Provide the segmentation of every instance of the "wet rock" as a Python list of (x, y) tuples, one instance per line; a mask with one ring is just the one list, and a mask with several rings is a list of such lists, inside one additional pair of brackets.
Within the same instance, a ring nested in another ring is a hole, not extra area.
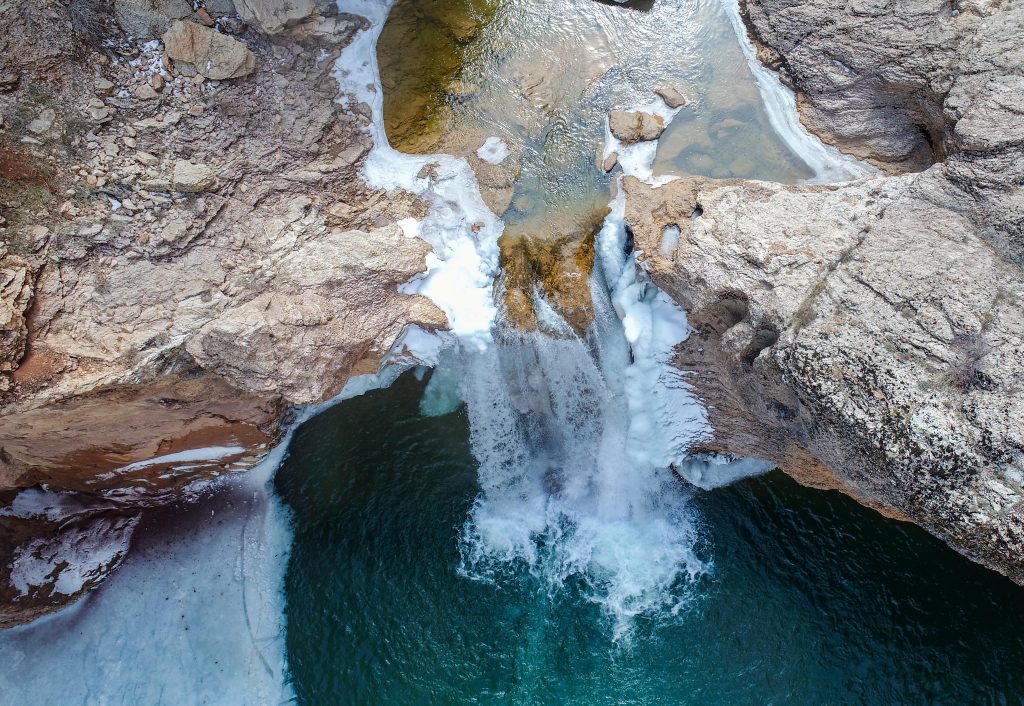
[(252, 73), (255, 68), (255, 55), (242, 43), (207, 27), (193, 23), (176, 21), (162, 37), (168, 58), (193, 64), (204, 76), (216, 80), (238, 78)]
[(685, 106), (688, 102), (684, 95), (674, 88), (669, 86), (656, 89), (655, 93), (665, 102), (667, 106), (674, 109)]
[(663, 117), (644, 112), (612, 111), (609, 114), (609, 123), (612, 134), (619, 140), (625, 144), (633, 144), (637, 142), (655, 140), (659, 138), (666, 128)]

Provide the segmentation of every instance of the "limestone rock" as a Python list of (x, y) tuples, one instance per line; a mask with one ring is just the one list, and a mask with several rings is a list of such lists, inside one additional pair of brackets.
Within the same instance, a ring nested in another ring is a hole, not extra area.
[(377, 359), (388, 351), (377, 347), (383, 330), (386, 343), (395, 341), (408, 322), (432, 329), (446, 325), (445, 315), (426, 298), (399, 294), (396, 286), (423, 271), (429, 247), (423, 240), (406, 238), (398, 225), (374, 231), (335, 231), (305, 247), (285, 255), (274, 263), (273, 293), (264, 293), (238, 306), (230, 307), (200, 330), (187, 346), (190, 354), (207, 369), (215, 371), (242, 389), (258, 392), (277, 391), (296, 403), (319, 402), (339, 393), (352, 367), (365, 358)]
[(221, 80), (241, 77), (252, 73), (255, 68), (255, 55), (242, 43), (207, 27), (195, 23), (176, 21), (162, 37), (167, 55), (172, 59), (186, 62), (195, 66), (199, 72), (210, 79)]
[(185, 0), (114, 0), (114, 14), (117, 21), (126, 34), (141, 39), (157, 37), (167, 31), (174, 21), (189, 17), (192, 13), (191, 4)]
[(609, 123), (612, 134), (619, 140), (627, 145), (642, 141), (649, 141), (658, 139), (665, 129), (663, 117), (644, 112), (612, 111), (609, 114)]
[[(684, 307), (697, 332), (680, 347), (679, 367), (695, 372), (691, 379), (709, 409), (716, 438), (704, 449), (768, 458), (815, 485), (840, 488), (870, 505), (918, 523), (966, 554), (1024, 583), (1024, 439), (1024, 399), (1017, 388), (1024, 375), (1024, 272), (998, 255), (982, 238), (982, 228), (944, 204), (949, 186), (938, 166), (923, 174), (834, 186), (803, 186), (683, 179), (656, 190), (627, 178), (627, 218), (652, 279)], [(671, 225), (681, 229), (677, 245), (663, 245), (663, 235)]]
[(202, 192), (212, 188), (216, 183), (216, 174), (210, 166), (203, 164), (198, 164), (184, 160), (177, 160), (173, 166), (171, 188), (175, 191), (190, 193)]
[(236, 0), (235, 5), (239, 15), (246, 23), (267, 34), (278, 34), (287, 28), (295, 25), (317, 12), (315, 0), (247, 0)]
[(958, 188), (947, 192), (959, 212), (990, 224), (985, 237), (1004, 254), (1024, 265), (1024, 161), (1021, 157), (1021, 111), (1024, 106), (1024, 2), (964, 3), (960, 12), (939, 1), (878, 3), (873, 0), (814, 0), (796, 3), (786, 0), (748, 0), (742, 3), (754, 38), (797, 92), (802, 121), (823, 139), (894, 174), (921, 170), (944, 160), (949, 181)]

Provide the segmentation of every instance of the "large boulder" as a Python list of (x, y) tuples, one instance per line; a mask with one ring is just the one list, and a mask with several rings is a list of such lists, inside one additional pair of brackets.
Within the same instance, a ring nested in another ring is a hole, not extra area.
[(795, 89), (803, 123), (823, 139), (856, 156), (867, 159), (889, 173), (919, 172), (936, 162), (945, 162), (945, 176), (958, 188), (944, 197), (973, 221), (986, 224), (983, 235), (1002, 253), (1024, 265), (1024, 161), (1021, 157), (1024, 102), (1024, 3), (983, 0), (950, 4), (941, 0), (879, 3), (874, 0), (742, 0), (747, 23), (764, 59)]
[(255, 55), (242, 43), (210, 28), (191, 22), (176, 21), (162, 37), (167, 56), (176, 61), (184, 61), (194, 66), (198, 72), (211, 79), (218, 80), (238, 78), (252, 73), (255, 68)]

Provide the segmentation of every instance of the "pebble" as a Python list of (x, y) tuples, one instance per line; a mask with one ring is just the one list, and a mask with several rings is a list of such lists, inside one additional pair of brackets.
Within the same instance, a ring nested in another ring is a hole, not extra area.
[(134, 93), (135, 97), (141, 100), (150, 100), (158, 98), (160, 96), (153, 87), (147, 84), (142, 84), (135, 89)]
[(159, 159), (155, 156), (146, 152), (140, 151), (135, 154), (135, 160), (146, 166), (154, 166), (159, 163)]
[(124, 136), (122, 140), (125, 146), (129, 148), (136, 148), (137, 142), (134, 138), (129, 136)]

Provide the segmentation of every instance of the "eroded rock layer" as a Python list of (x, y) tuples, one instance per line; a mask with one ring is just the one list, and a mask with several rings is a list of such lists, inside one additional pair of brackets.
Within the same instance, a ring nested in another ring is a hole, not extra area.
[(423, 215), (424, 206), (412, 194), (368, 191), (357, 173), (370, 146), (366, 105), (341, 106), (333, 60), (366, 20), (339, 13), (333, 3), (199, 2), (121, 0), (83, 3), (0, 3), (0, 253), (0, 628), (55, 609), (98, 583), (123, 557), (141, 508), (175, 499), (203, 479), (252, 466), (278, 438), (282, 415), (291, 403), (316, 403), (338, 394), (351, 374), (372, 372), (410, 323), (430, 329), (446, 325), (445, 315), (426, 298), (398, 293), (398, 285), (424, 271), (428, 244), (404, 235), (396, 220)]

